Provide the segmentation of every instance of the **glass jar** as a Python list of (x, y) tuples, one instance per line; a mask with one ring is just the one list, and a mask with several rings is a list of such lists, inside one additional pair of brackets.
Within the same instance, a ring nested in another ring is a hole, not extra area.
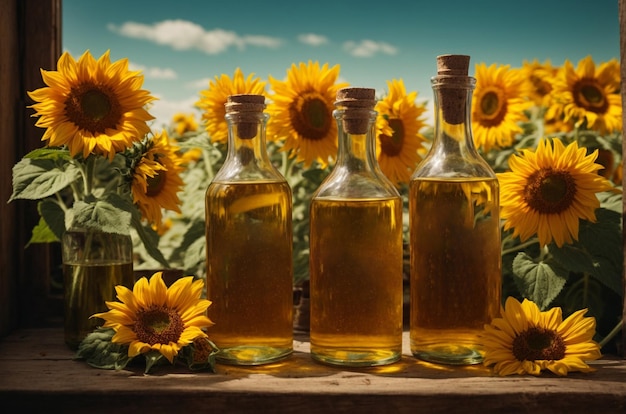
[(105, 301), (114, 301), (116, 297), (115, 286), (122, 285), (132, 289), (134, 283), (132, 238), (128, 235), (109, 233), (95, 230), (74, 228), (65, 232), (62, 238), (62, 242), (64, 298), (64, 335), (66, 344), (73, 349), (77, 349), (81, 341), (96, 328), (104, 323), (102, 319), (90, 317), (94, 314), (108, 311)]
[(455, 364), (476, 364), (482, 361), (481, 345), (478, 336), (486, 324), (499, 315), (501, 292), (501, 241), (499, 217), (499, 186), (495, 173), (474, 148), (470, 117), (472, 94), (476, 80), (468, 75), (469, 56), (459, 55), (438, 56), (438, 73), (431, 81), (435, 99), (435, 126), (433, 143), (429, 152), (413, 173), (409, 186), (410, 252), (410, 345), (412, 354), (421, 359), (436, 363)]
[(403, 300), (402, 243), (402, 200), (397, 190), (379, 168), (375, 154), (375, 90), (368, 88), (346, 88), (338, 91), (334, 114), (338, 124), (338, 155), (336, 164), (314, 194), (310, 207), (310, 337), (312, 358), (318, 362), (347, 366), (373, 366), (393, 363), (401, 357), (402, 343), (402, 304)]
[(211, 327), (211, 339), (220, 350), (216, 357), (219, 362), (237, 365), (256, 365), (274, 362), (290, 355), (293, 349), (293, 283), (292, 194), (288, 183), (270, 161), (266, 150), (265, 129), (268, 115), (264, 113), (265, 104), (263, 95), (234, 95), (228, 97), (225, 116), (229, 126), (227, 158), (206, 191), (206, 222), (207, 298), (213, 302), (208, 311), (208, 315), (215, 325)]

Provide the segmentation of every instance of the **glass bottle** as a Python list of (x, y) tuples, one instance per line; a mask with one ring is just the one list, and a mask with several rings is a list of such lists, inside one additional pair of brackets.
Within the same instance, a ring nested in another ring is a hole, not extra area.
[(228, 97), (225, 116), (228, 124), (228, 152), (224, 163), (208, 187), (206, 194), (206, 222), (207, 298), (213, 302), (207, 314), (215, 324), (210, 331), (211, 340), (221, 349), (216, 358), (219, 362), (237, 365), (257, 365), (277, 361), (292, 354), (293, 341), (292, 193), (287, 181), (271, 163), (266, 149), (265, 128), (269, 116), (264, 113), (265, 99), (262, 95), (234, 95)]
[(64, 233), (62, 240), (63, 275), (64, 295), (64, 335), (65, 343), (72, 349), (77, 349), (81, 341), (96, 328), (102, 325), (104, 321), (98, 318), (90, 318), (93, 314), (109, 311), (104, 301), (114, 301), (116, 297), (115, 285), (123, 285), (132, 290), (134, 284), (133, 265), (133, 246), (131, 236), (81, 228), (72, 228)]
[(412, 175), (409, 188), (410, 251), (410, 349), (415, 357), (432, 362), (459, 365), (481, 363), (482, 353), (478, 335), (485, 325), (499, 315), (501, 292), (501, 241), (499, 221), (499, 184), (493, 171), (474, 148), (471, 124), (471, 99), (476, 80), (468, 75), (469, 55), (444, 55), (437, 58), (438, 74), (430, 80), (434, 91), (435, 117), (434, 139), (431, 149)]
[(312, 359), (323, 363), (347, 366), (374, 366), (392, 363), (400, 359), (402, 344), (402, 201), (397, 190), (380, 170), (375, 155), (375, 90), (367, 88), (346, 88), (338, 91), (334, 115), (337, 120), (339, 145), (337, 161), (333, 169), (313, 195), (310, 207), (310, 339)]

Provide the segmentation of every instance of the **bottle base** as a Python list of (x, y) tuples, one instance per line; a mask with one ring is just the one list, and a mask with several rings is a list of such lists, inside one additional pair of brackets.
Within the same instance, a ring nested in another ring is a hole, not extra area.
[(216, 361), (223, 364), (249, 366), (260, 365), (274, 363), (282, 360), (293, 354), (293, 349), (289, 348), (264, 347), (252, 346), (237, 346), (239, 347), (234, 347), (222, 349), (216, 354)]
[(414, 357), (424, 361), (438, 364), (455, 365), (473, 365), (483, 363), (483, 355), (476, 349), (470, 346), (446, 344), (441, 345), (437, 344), (433, 345), (428, 345), (413, 349), (411, 351)]
[(311, 356), (314, 361), (324, 364), (339, 366), (358, 367), (371, 367), (391, 364), (400, 360), (401, 356), (401, 352), (376, 350), (367, 350), (355, 348), (356, 349), (347, 349), (319, 351), (320, 350), (311, 351)]

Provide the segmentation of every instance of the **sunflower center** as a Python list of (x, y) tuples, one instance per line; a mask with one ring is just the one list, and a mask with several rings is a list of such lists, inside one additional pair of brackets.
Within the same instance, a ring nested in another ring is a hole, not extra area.
[(136, 321), (133, 328), (138, 340), (150, 345), (159, 344), (168, 344), (172, 342), (176, 343), (184, 330), (184, 324), (179, 314), (172, 309), (161, 306), (147, 309), (138, 312)]
[(289, 109), (290, 117), (293, 127), (299, 135), (306, 139), (314, 140), (318, 140), (322, 139), (326, 136), (330, 129), (332, 117), (326, 103), (319, 94), (310, 92), (302, 95), (296, 100), (292, 104)]
[(602, 89), (594, 79), (583, 79), (575, 85), (573, 93), (574, 99), (577, 105), (589, 111), (597, 113), (606, 113), (608, 109), (609, 105), (608, 101)]
[(559, 360), (564, 358), (566, 347), (562, 337), (558, 333), (553, 330), (537, 327), (532, 327), (518, 335), (513, 341), (512, 350), (515, 357), (520, 361), (553, 360)]
[(404, 126), (402, 120), (393, 118), (395, 119), (389, 119), (388, 122), (393, 131), (391, 136), (385, 135), (384, 134), (379, 137), (381, 145), (381, 149), (383, 153), (389, 156), (395, 156), (399, 154), (403, 148), (403, 144), (405, 135)]
[(568, 209), (572, 204), (576, 194), (576, 184), (574, 178), (566, 171), (560, 171), (549, 168), (544, 168), (534, 172), (527, 180), (527, 184), (524, 190), (524, 199), (527, 204), (539, 213), (548, 214), (558, 214)]
[(104, 85), (96, 85), (87, 83), (79, 85), (71, 90), (65, 102), (65, 112), (70, 121), (82, 129), (93, 133), (104, 133), (108, 129), (115, 129), (121, 118), (121, 111), (119, 102), (114, 92), (108, 87)]
[(163, 170), (159, 170), (153, 177), (148, 176), (146, 179), (147, 186), (147, 190), (146, 192), (147, 196), (152, 197), (157, 196), (161, 192), (165, 185), (166, 181), (167, 171)]
[(547, 95), (552, 91), (552, 86), (549, 82), (545, 81), (543, 77), (535, 75), (531, 75), (530, 79), (537, 94), (542, 97)]
[(495, 126), (500, 124), (503, 120), (507, 111), (506, 99), (505, 101), (502, 91), (493, 89), (487, 91), (480, 97), (480, 117), (482, 122), (488, 126)]

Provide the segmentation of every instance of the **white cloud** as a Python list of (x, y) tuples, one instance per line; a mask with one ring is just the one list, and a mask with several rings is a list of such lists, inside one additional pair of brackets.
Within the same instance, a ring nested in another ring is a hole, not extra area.
[(359, 42), (349, 41), (344, 43), (344, 49), (348, 51), (352, 55), (356, 57), (371, 57), (379, 53), (390, 55), (395, 55), (397, 52), (397, 48), (387, 43), (383, 42), (378, 42), (366, 39)]
[(257, 35), (241, 36), (234, 32), (220, 29), (205, 30), (201, 25), (185, 20), (177, 19), (175, 20), (166, 20), (149, 25), (135, 22), (126, 22), (119, 26), (109, 24), (108, 29), (123, 36), (147, 40), (160, 45), (165, 45), (177, 50), (198, 50), (208, 54), (217, 54), (223, 52), (231, 47), (242, 49), (249, 45), (254, 46), (276, 48), (283, 42), (279, 38)]
[(155, 117), (156, 119), (150, 122), (153, 128), (153, 132), (157, 132), (166, 125), (170, 125), (174, 114), (179, 113), (194, 113), (199, 121), (201, 115), (199, 109), (195, 107), (195, 103), (199, 100), (197, 96), (191, 96), (182, 100), (174, 101), (169, 101), (157, 95), (158, 100), (153, 101), (148, 109), (149, 113)]
[(186, 88), (196, 90), (203, 90), (208, 89), (210, 81), (215, 81), (215, 79), (214, 78), (210, 78), (206, 77), (208, 78), (203, 78), (191, 81), (186, 83), (185, 86)]
[(320, 45), (328, 43), (328, 38), (322, 35), (320, 35), (312, 33), (308, 33), (306, 34), (302, 34), (298, 36), (298, 40), (302, 43), (312, 46), (320, 46)]
[(148, 67), (130, 62), (129, 65), (129, 70), (134, 71), (141, 71), (146, 79), (177, 79), (178, 77), (176, 71), (170, 68)]

